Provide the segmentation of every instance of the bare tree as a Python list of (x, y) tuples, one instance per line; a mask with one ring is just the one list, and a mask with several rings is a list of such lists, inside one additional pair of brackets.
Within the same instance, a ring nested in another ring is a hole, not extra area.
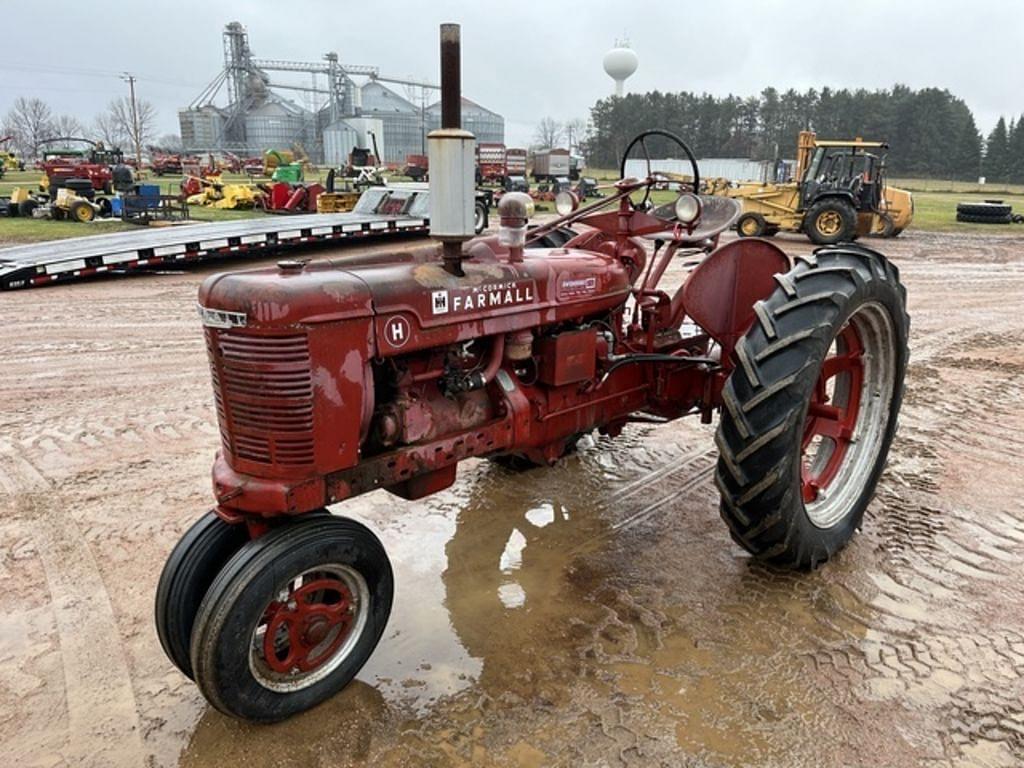
[(137, 112), (137, 133), (136, 124), (133, 120), (131, 100), (126, 97), (121, 97), (111, 101), (106, 114), (122, 137), (123, 136), (133, 145), (143, 146), (151, 142), (156, 133), (157, 112), (155, 108), (150, 102), (143, 100), (136, 100)]
[(108, 111), (97, 115), (94, 120), (93, 126), (90, 132), (90, 137), (102, 143), (107, 147), (120, 147), (128, 142), (128, 136)]
[(545, 117), (538, 123), (534, 137), (534, 143), (539, 148), (555, 148), (563, 136), (563, 129), (562, 125), (551, 117)]
[[(82, 138), (85, 131), (79, 120), (72, 115), (63, 114), (55, 118), (52, 122), (52, 127), (53, 137), (75, 137)], [(71, 143), (66, 141), (65, 147)]]
[(176, 134), (164, 134), (155, 143), (160, 149), (166, 152), (180, 154), (184, 149), (182, 140), (180, 136)]
[(41, 142), (52, 135), (53, 129), (52, 125), (53, 117), (50, 107), (43, 101), (37, 98), (18, 97), (4, 118), (1, 134), (13, 136), (13, 142), (22, 156), (31, 158), (37, 155)]

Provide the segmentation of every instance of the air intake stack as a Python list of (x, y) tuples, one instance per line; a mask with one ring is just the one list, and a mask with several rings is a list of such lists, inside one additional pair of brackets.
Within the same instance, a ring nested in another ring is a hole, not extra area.
[(430, 235), (442, 243), (445, 270), (461, 277), (462, 243), (474, 236), (474, 207), (475, 135), (461, 128), (461, 115), (460, 28), (458, 24), (442, 24), (440, 30), (441, 64), (441, 129), (428, 133), (428, 147), (430, 174)]

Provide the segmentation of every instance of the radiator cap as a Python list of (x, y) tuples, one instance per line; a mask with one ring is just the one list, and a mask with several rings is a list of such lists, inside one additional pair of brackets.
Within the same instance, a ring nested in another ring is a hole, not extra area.
[(293, 259), (285, 259), (277, 262), (277, 265), (280, 271), (286, 273), (301, 272), (304, 268), (307, 262), (303, 260)]

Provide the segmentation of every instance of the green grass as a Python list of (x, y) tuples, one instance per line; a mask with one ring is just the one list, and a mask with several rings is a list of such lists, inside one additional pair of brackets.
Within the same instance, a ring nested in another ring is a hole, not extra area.
[[(27, 243), (70, 238), (121, 231), (139, 231), (139, 226), (114, 219), (98, 220), (88, 224), (44, 219), (1, 217), (0, 222), (0, 245)], [(200, 206), (191, 206), (189, 211), (191, 220), (202, 222), (230, 221), (269, 215), (257, 210), (224, 210)], [(0, 182), (0, 196), (9, 196), (15, 187), (27, 187), (36, 191), (42, 174), (38, 171), (29, 170), (21, 172), (7, 172)], [(154, 177), (146, 182), (159, 184), (162, 194), (178, 194), (178, 177), (158, 178)], [(248, 177), (243, 175), (224, 174), (224, 181), (230, 183), (249, 183)], [(319, 174), (313, 174), (313, 180), (320, 180)]]
[(983, 194), (959, 192), (914, 192), (915, 212), (913, 222), (908, 231), (915, 230), (945, 232), (974, 232), (991, 234), (1024, 235), (1024, 225), (1006, 225), (1002, 226), (956, 222), (956, 206), (958, 202), (983, 202), (987, 199), (997, 199), (1013, 206), (1015, 212), (1024, 213), (1024, 194), (1009, 195), (1003, 194), (992, 195), (989, 190)]
[(901, 179), (889, 178), (888, 184), (915, 192), (957, 193), (972, 193), (982, 194), (990, 198), (1015, 195), (1024, 195), (1024, 185), (1004, 184), (1004, 183), (980, 185), (974, 182), (937, 179)]

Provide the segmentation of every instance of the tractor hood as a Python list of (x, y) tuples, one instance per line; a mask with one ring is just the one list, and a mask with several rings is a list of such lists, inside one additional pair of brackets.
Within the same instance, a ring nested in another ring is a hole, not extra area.
[(342, 270), (312, 270), (278, 267), (278, 268), (219, 274), (209, 277), (200, 287), (198, 299), (200, 314), (206, 326), (225, 328), (256, 327), (270, 330), (287, 328), (305, 324), (330, 322), (372, 315), (371, 293), (363, 281)]
[(497, 242), (475, 241), (463, 263), (464, 276), (446, 273), (434, 248), (355, 260), (348, 259), (305, 265), (285, 261), (277, 268), (216, 275), (205, 281), (198, 294), (203, 323), (214, 328), (251, 327), (269, 331), (375, 315), (377, 355), (388, 356), (432, 346), (586, 317), (605, 312), (620, 303), (631, 289), (627, 269), (613, 256), (575, 249), (527, 250), (522, 262), (510, 262)]

